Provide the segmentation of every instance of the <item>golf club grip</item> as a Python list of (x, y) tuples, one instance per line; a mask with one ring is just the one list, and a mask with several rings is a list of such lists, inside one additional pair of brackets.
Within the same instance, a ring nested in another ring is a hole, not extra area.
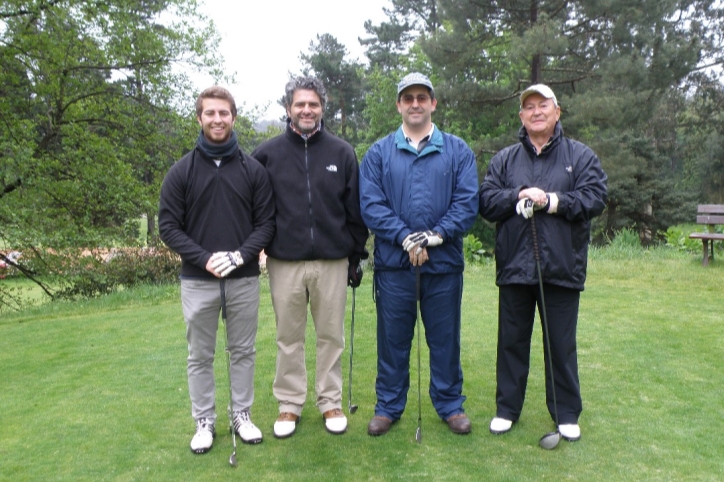
[(225, 325), (226, 323), (227, 316), (226, 309), (225, 283), (226, 280), (222, 278), (220, 281), (220, 296), (222, 316), (223, 321)]
[(533, 244), (534, 256), (537, 263), (539, 263), (540, 259), (538, 243), (537, 229), (536, 226), (535, 217), (534, 215), (530, 217), (531, 221), (532, 239)]

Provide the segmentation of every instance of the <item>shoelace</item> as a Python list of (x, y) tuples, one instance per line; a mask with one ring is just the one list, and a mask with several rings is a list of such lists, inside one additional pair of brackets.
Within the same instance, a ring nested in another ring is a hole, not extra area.
[(214, 431), (214, 425), (209, 419), (203, 418), (198, 420), (197, 421), (197, 432), (201, 430), (207, 430), (213, 433)]
[(251, 421), (249, 411), (235, 411), (233, 419), (234, 421), (234, 428), (238, 431), (243, 424), (243, 426), (250, 425), (254, 425)]

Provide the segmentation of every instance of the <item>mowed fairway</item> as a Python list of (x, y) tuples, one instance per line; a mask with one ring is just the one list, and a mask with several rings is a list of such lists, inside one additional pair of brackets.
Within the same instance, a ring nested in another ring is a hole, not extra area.
[[(613, 259), (600, 252), (590, 260), (587, 288), (582, 296), (578, 335), (580, 374), (585, 408), (580, 421), (584, 437), (577, 443), (562, 442), (555, 451), (538, 448), (538, 438), (554, 428), (544, 406), (541, 327), (536, 325), (527, 400), (521, 419), (507, 435), (492, 436), (487, 425), (494, 414), (497, 296), (492, 263), (466, 269), (462, 333), (465, 407), (474, 425), (470, 436), (453, 435), (437, 417), (427, 394), (427, 352), (423, 348), (422, 443), (416, 443), (417, 395), (414, 341), (412, 380), (406, 413), (385, 437), (368, 437), (365, 427), (373, 414), (376, 353), (375, 309), (371, 294), (371, 272), (367, 272), (356, 296), (353, 402), (360, 407), (349, 419), (349, 432), (336, 437), (327, 433), (314, 402), (314, 334), (310, 320), (307, 335), (308, 400), (295, 436), (279, 441), (271, 433), (278, 410), (271, 389), (275, 366), (275, 326), (266, 279), (263, 283), (257, 347), (256, 396), (252, 418), (265, 435), (262, 445), (238, 445), (236, 470), (227, 463), (233, 447), (227, 425), (228, 386), (222, 343), (217, 347), (217, 438), (210, 454), (193, 455), (187, 446), (193, 433), (185, 371), (185, 333), (177, 287), (141, 289), (91, 301), (52, 305), (0, 316), (0, 481), (381, 481), (386, 480), (513, 481), (556, 480), (597, 481), (716, 481), (724, 479), (724, 260), (720, 258), (704, 269), (698, 257), (644, 252), (632, 258)], [(347, 412), (348, 350), (342, 360), (345, 380), (343, 407)], [(353, 293), (349, 289), (346, 329), (348, 334)]]

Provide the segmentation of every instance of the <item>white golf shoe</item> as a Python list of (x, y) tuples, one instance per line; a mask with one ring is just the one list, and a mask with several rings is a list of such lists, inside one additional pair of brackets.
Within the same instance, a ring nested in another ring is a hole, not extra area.
[(581, 432), (580, 428), (578, 424), (562, 424), (558, 427), (561, 435), (565, 440), (570, 441), (578, 441), (581, 437)]
[(347, 429), (347, 419), (341, 410), (337, 408), (324, 412), (323, 417), (325, 422), (325, 426), (327, 431), (333, 434), (340, 434), (344, 433)]
[(274, 436), (277, 438), (285, 438), (289, 437), (295, 433), (297, 424), (300, 418), (299, 416), (290, 412), (281, 412), (274, 424)]
[(207, 418), (201, 418), (196, 421), (196, 432), (190, 443), (190, 447), (191, 451), (197, 454), (202, 454), (207, 452), (211, 449), (215, 435), (215, 429), (213, 421)]
[(263, 439), (262, 433), (261, 432), (250, 419), (250, 412), (247, 410), (235, 410), (233, 413), (233, 425), (237, 435), (241, 438), (244, 443), (253, 444), (261, 443)]
[(490, 432), (497, 435), (505, 433), (511, 430), (513, 422), (509, 420), (502, 418), (496, 417), (491, 420), (490, 426)]

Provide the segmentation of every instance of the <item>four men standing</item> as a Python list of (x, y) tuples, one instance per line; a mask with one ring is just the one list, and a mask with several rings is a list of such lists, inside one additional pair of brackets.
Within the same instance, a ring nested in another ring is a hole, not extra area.
[[(263, 435), (250, 420), (259, 298), (258, 255), (265, 248), (277, 333), (277, 367), (272, 390), (280, 408), (273, 434), (279, 439), (294, 435), (306, 399), (305, 332), (309, 307), (316, 330), (316, 403), (329, 433), (344, 434), (348, 423), (341, 409), (346, 286), (360, 286), (368, 229), (375, 235), (373, 288), (377, 310), (377, 369), (375, 414), (368, 426), (369, 435), (384, 435), (403, 414), (410, 384), (410, 353), (419, 307), (430, 352), (430, 397), (438, 414), (455, 434), (469, 433), (472, 426), (463, 408), (460, 342), (464, 259), (461, 240), (479, 214), (496, 224), (496, 257), (499, 300), (496, 413), (489, 430), (497, 435), (508, 431), (521, 414), (525, 394), (535, 307), (547, 298), (550, 342), (555, 386), (546, 374), (548, 411), (560, 413), (560, 433), (569, 440), (581, 438), (577, 421), (582, 409), (578, 379), (575, 336), (580, 292), (584, 285), (591, 218), (602, 213), (606, 202), (606, 177), (595, 154), (586, 146), (563, 136), (557, 99), (550, 88), (538, 83), (520, 95), (520, 142), (494, 155), (483, 183), (478, 187), (475, 156), (463, 140), (439, 130), (430, 119), (438, 104), (431, 80), (419, 73), (411, 73), (398, 83), (396, 107), (402, 118), (401, 128), (372, 145), (359, 167), (353, 147), (325, 130), (323, 117), (327, 91), (318, 79), (298, 76), (286, 84), (284, 99), (288, 117), (285, 132), (258, 147), (249, 157), (240, 150), (232, 127), (237, 114), (234, 100), (226, 90), (215, 86), (203, 92), (197, 102), (197, 118), (202, 129), (196, 148), (172, 167), (162, 185), (158, 228), (163, 241), (182, 257), (181, 296), (187, 328), (189, 389), (197, 430), (190, 447), (196, 454), (210, 450), (215, 432), (213, 361), (219, 310), (228, 313), (227, 329), (232, 399), (230, 413), (235, 429), (245, 443), (260, 443)], [(554, 389), (559, 406), (553, 407)], [(537, 288), (539, 275), (544, 294)]]

